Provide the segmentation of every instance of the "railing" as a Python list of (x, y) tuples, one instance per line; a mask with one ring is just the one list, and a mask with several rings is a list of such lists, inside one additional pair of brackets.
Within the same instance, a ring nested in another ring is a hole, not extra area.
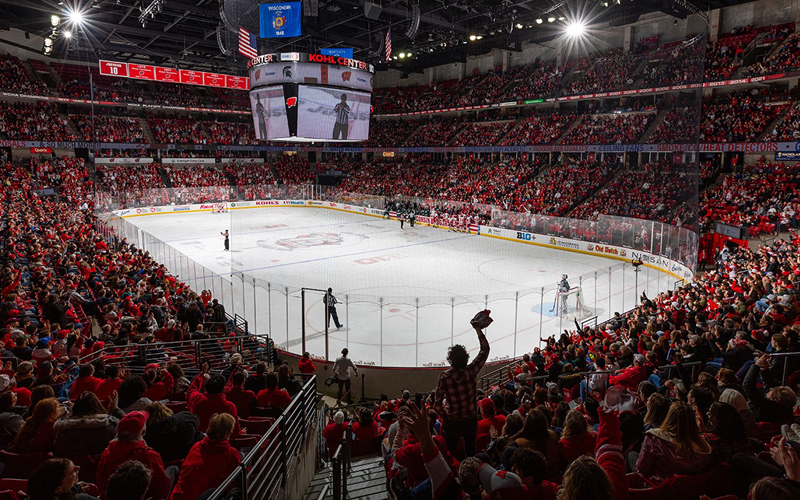
[(523, 359), (520, 357), (509, 361), (502, 366), (482, 376), (480, 380), (480, 387), (484, 392), (488, 391), (490, 387), (499, 385), (508, 379), (508, 368), (514, 366)]
[(258, 500), (279, 498), (278, 492), (286, 485), (292, 459), (297, 455), (309, 434), (308, 430), (316, 418), (316, 376), (311, 376), (293, 401), (243, 459), (240, 467), (235, 470), (206, 500), (221, 500), (235, 495), (240, 500)]
[[(243, 365), (250, 366), (260, 361), (270, 362), (272, 352), (270, 339), (265, 335), (244, 335), (233, 337), (211, 338), (147, 344), (130, 344), (122, 346), (109, 345), (88, 354), (78, 361), (84, 363), (103, 357), (107, 365), (115, 365), (126, 364), (133, 373), (144, 371), (144, 365), (151, 363), (163, 363), (170, 362), (178, 365), (185, 370), (199, 370), (204, 362), (208, 362), (211, 370), (219, 370), (226, 366), (231, 355), (238, 353), (242, 356)], [(140, 363), (129, 364), (134, 359), (144, 360), (144, 364)]]
[(350, 472), (351, 463), (350, 462), (350, 457), (352, 438), (352, 426), (348, 425), (343, 438), (342, 443), (338, 446), (336, 451), (331, 459), (332, 469), (332, 474), (333, 500), (345, 500), (347, 492), (347, 478)]
[(770, 358), (783, 358), (783, 369), (781, 381), (781, 385), (786, 385), (787, 381), (789, 377), (793, 372), (788, 372), (789, 368), (790, 362), (792, 358), (800, 358), (800, 352), (788, 352), (784, 353), (770, 353)]

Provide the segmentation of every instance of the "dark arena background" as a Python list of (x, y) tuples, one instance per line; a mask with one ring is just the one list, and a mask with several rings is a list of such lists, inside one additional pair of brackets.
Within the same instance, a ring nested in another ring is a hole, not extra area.
[(800, 236), (800, 104), (800, 3), (789, 0), (300, 0), (0, 0), (0, 332), (4, 341), (0, 379), (0, 500), (115, 500), (520, 499), (553, 500), (800, 499)]

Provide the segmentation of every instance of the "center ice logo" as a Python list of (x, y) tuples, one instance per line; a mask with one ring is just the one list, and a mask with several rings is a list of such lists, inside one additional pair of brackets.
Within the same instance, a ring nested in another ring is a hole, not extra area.
[(256, 244), (264, 249), (287, 251), (298, 250), (315, 247), (334, 246), (346, 247), (351, 246), (358, 245), (368, 238), (366, 235), (350, 233), (312, 233), (308, 234), (297, 235), (293, 237), (278, 237), (271, 239), (258, 240)]
[(311, 233), (313, 234), (301, 235), (291, 238), (282, 239), (275, 242), (277, 246), (290, 250), (300, 248), (305, 248), (319, 246), (340, 245), (344, 240), (342, 235), (334, 233)]

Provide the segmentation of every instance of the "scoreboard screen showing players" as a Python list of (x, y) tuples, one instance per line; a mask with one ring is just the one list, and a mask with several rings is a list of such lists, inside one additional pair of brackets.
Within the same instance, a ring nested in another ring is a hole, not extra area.
[(250, 95), (256, 138), (260, 140), (269, 140), (290, 137), (288, 116), (284, 96), (284, 85), (276, 85), (278, 86), (266, 87), (251, 91)]
[(323, 141), (328, 142), (355, 142), (368, 140), (374, 67), (366, 63), (347, 58), (316, 54), (290, 53), (260, 55), (248, 63), (251, 88), (251, 103), (257, 139), (303, 142)]
[(298, 111), (297, 136), (320, 140), (363, 141), (368, 138), (370, 114), (370, 101), (372, 96), (368, 93), (345, 89), (300, 85), (298, 91)]

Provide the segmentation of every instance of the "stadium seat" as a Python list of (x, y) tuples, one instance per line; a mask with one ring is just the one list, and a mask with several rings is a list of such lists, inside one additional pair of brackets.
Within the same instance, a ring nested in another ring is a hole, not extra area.
[(44, 453), (44, 452), (28, 454), (18, 454), (9, 452), (4, 450), (0, 450), (0, 461), (4, 466), (2, 473), (3, 478), (27, 479), (33, 471), (37, 465), (46, 460), (53, 457), (52, 453)]
[(184, 411), (188, 411), (188, 405), (186, 401), (168, 401), (164, 404), (174, 413), (178, 413)]
[(262, 436), (268, 432), (270, 428), (274, 425), (275, 419), (271, 418), (255, 417), (249, 418), (247, 419), (239, 418), (240, 427), (247, 429), (248, 434), (255, 434)]

